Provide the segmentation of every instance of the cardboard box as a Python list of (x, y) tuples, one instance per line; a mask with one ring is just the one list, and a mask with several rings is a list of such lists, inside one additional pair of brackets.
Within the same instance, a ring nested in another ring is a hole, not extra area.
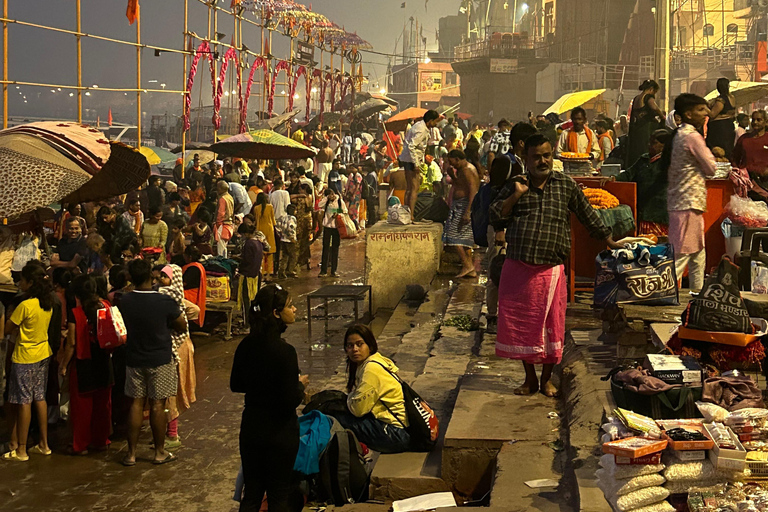
[(696, 359), (690, 356), (680, 356), (661, 354), (648, 354), (644, 361), (643, 366), (650, 371), (652, 375), (669, 384), (676, 384), (691, 387), (701, 387), (703, 384), (704, 376), (702, 368)]
[(637, 458), (652, 454), (664, 450), (669, 442), (665, 439), (661, 440), (656, 440), (638, 437), (631, 437), (615, 441), (607, 442), (602, 445), (602, 451), (605, 453), (632, 458)]
[(707, 458), (707, 450), (670, 450), (670, 453), (679, 460), (685, 462), (704, 460)]
[(620, 456), (616, 455), (614, 457), (616, 465), (655, 465), (661, 463), (662, 454), (661, 452), (657, 452), (652, 454), (637, 458), (633, 458)]
[[(726, 427), (730, 436), (737, 449), (729, 449), (721, 448), (715, 443), (714, 447), (709, 452), (709, 457), (716, 468), (732, 469), (738, 471), (743, 471), (746, 466), (746, 456), (747, 452), (739, 440), (737, 435), (728, 427)], [(712, 434), (713, 424), (703, 424), (710, 438), (715, 438)]]

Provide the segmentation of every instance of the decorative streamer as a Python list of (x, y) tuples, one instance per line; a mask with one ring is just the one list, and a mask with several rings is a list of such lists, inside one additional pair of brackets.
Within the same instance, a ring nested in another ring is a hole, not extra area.
[(247, 126), (246, 120), (247, 116), (247, 108), (250, 95), (250, 91), (254, 80), (254, 73), (257, 67), (262, 67), (265, 81), (269, 81), (269, 65), (268, 61), (261, 57), (256, 57), (250, 71), (245, 93), (240, 112), (240, 133), (246, 132)]
[[(273, 71), (271, 83), (270, 93), (268, 99), (268, 115), (271, 119), (273, 112), (274, 100), (277, 78), (280, 71), (285, 71), (287, 75), (287, 81), (290, 81), (290, 72), (291, 70), (289, 62), (282, 60), (278, 62)], [(292, 93), (288, 92), (290, 93), (292, 99)]]
[(306, 99), (306, 115), (307, 121), (309, 120), (310, 98), (310, 76), (307, 72), (307, 68), (303, 66), (299, 66), (293, 79), (290, 92), (289, 105), (289, 111), (293, 110), (294, 100), (299, 78), (303, 75), (305, 79)]
[(192, 60), (187, 82), (185, 97), (185, 101), (183, 123), (184, 131), (188, 131), (190, 127), (191, 95), (192, 88), (194, 84), (194, 79), (197, 72), (197, 67), (201, 56), (206, 55), (208, 60), (211, 73), (211, 83), (213, 90), (214, 101), (216, 93), (215, 74), (215, 66), (213, 56), (209, 45), (207, 41), (203, 41), (198, 47)]
[[(226, 74), (230, 60), (237, 60), (237, 54), (235, 48), (229, 48), (225, 54), (216, 86), (216, 91), (213, 100), (214, 111), (212, 121), (215, 129), (219, 130), (221, 126), (221, 118), (220, 114), (221, 104), (221, 100), (224, 90), (224, 85)], [(237, 73), (238, 95), (240, 98), (241, 94), (241, 78), (239, 73)]]

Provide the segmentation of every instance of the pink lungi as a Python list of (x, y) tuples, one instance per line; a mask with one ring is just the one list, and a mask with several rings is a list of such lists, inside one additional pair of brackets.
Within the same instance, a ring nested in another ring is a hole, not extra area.
[(669, 242), (673, 245), (676, 256), (687, 254), (695, 254), (705, 248), (705, 223), (703, 217), (703, 213), (695, 210), (685, 210), (681, 211), (669, 211)]
[(499, 286), (498, 330), (496, 346), (496, 356), (520, 360), (533, 364), (556, 364), (561, 362), (565, 329), (565, 316), (567, 304), (566, 278), (563, 265), (532, 265), (517, 260), (507, 259), (504, 264)]

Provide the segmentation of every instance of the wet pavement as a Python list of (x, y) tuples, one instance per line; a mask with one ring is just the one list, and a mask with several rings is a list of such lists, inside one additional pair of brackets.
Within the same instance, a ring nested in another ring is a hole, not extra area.
[[(208, 337), (193, 336), (197, 377), (197, 402), (179, 419), (179, 433), (182, 439), (182, 447), (174, 451), (179, 460), (162, 466), (153, 466), (150, 462), (153, 452), (149, 449), (150, 434), (146, 428), (142, 433), (136, 467), (125, 468), (119, 462), (126, 452), (126, 443), (122, 437), (114, 439), (109, 451), (81, 456), (63, 455), (67, 445), (67, 426), (61, 423), (49, 436), (54, 453), (50, 456), (34, 455), (25, 463), (0, 461), (0, 511), (35, 512), (123, 511), (164, 512), (230, 511), (237, 509), (237, 503), (232, 501), (235, 479), (239, 467), (238, 436), (243, 397), (229, 392), (229, 378), (233, 355), (242, 334), (226, 342), (220, 334)], [(297, 322), (288, 328), (284, 338), (297, 349), (301, 371), (310, 375), (310, 388), (321, 388), (323, 382), (332, 376), (343, 360), (343, 332), (352, 320), (353, 308), (350, 302), (333, 303), (329, 309), (332, 316), (325, 334), (322, 318), (313, 321), (313, 338), (308, 340), (306, 317), (306, 294), (326, 284), (346, 284), (363, 283), (365, 244), (363, 240), (344, 240), (340, 250), (339, 279), (317, 278), (321, 247), (318, 240), (312, 247), (312, 271), (303, 270), (297, 279), (278, 281), (290, 291), (297, 308)], [(0, 417), (0, 441), (8, 441), (7, 423)], [(313, 310), (314, 315), (322, 315), (322, 304)]]

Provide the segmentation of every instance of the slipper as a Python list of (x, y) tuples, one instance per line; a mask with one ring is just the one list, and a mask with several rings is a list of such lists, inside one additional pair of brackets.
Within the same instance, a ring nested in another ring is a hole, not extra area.
[(129, 460), (128, 457), (126, 457), (121, 460), (121, 464), (124, 466), (128, 467), (132, 467), (136, 465), (136, 461), (134, 460)]
[(153, 460), (152, 464), (156, 465), (160, 465), (168, 463), (177, 460), (177, 457), (170, 452), (167, 452), (167, 454), (165, 458), (160, 460)]
[(23, 458), (18, 455), (16, 450), (12, 450), (2, 455), (2, 459), (8, 461), (12, 461), (25, 462), (29, 460), (29, 455), (24, 458)]
[(49, 456), (52, 454), (52, 450), (48, 449), (44, 451), (39, 445), (34, 446), (28, 450), (28, 453), (33, 454), (38, 454), (42, 455)]

